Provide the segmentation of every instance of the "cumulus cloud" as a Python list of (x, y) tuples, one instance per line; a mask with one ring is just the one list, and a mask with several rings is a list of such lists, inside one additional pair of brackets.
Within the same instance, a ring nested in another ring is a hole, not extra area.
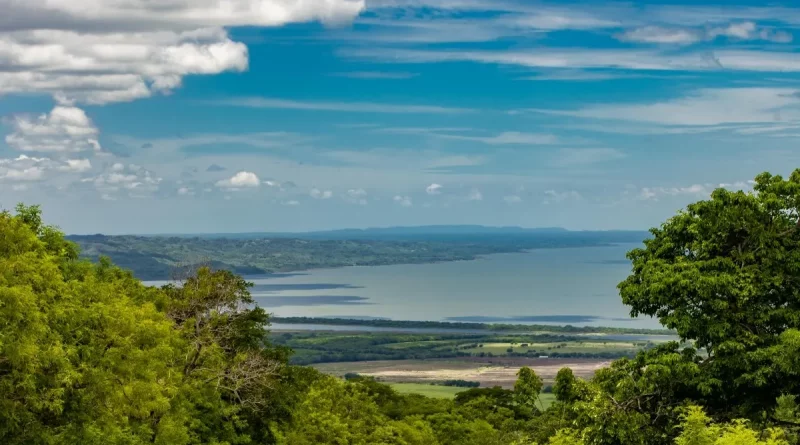
[(356, 204), (363, 205), (367, 205), (367, 192), (362, 187), (357, 189), (350, 189), (347, 191), (345, 199), (349, 202)]
[(435, 183), (433, 183), (426, 187), (426, 193), (430, 195), (436, 195), (441, 194), (442, 185)]
[(226, 170), (226, 168), (217, 164), (212, 164), (208, 166), (206, 170), (208, 172), (218, 172)]
[(639, 191), (638, 198), (642, 200), (651, 200), (656, 201), (665, 196), (674, 196), (687, 195), (700, 197), (709, 195), (714, 187), (710, 184), (693, 184), (693, 185), (682, 187), (644, 187)]
[(0, 178), (9, 182), (18, 181), (37, 181), (46, 179), (49, 172), (78, 173), (86, 172), (92, 168), (90, 161), (87, 159), (68, 159), (63, 161), (55, 160), (45, 157), (31, 157), (23, 154), (15, 158), (7, 159), (0, 159)]
[[(98, 141), (99, 132), (91, 120), (82, 109), (68, 105), (58, 105), (47, 114), (36, 116), (17, 115), (8, 121), (12, 132), (5, 137), (7, 144), (14, 149), (27, 152), (66, 152), (99, 151), (101, 147)], [(3, 80), (0, 76), (0, 86)]]
[(544, 192), (545, 198), (542, 204), (561, 203), (559, 202), (581, 200), (582, 196), (576, 191), (572, 190), (570, 191), (560, 192), (553, 190), (548, 190)]
[(747, 179), (746, 181), (736, 181), (729, 183), (714, 183), (694, 184), (687, 186), (663, 187), (645, 187), (641, 188), (636, 196), (640, 200), (648, 200), (657, 201), (661, 198), (667, 197), (688, 196), (695, 198), (701, 198), (709, 196), (715, 188), (723, 188), (733, 190), (751, 190), (756, 181)]
[(134, 164), (123, 165), (121, 164), (115, 164), (99, 175), (82, 179), (79, 183), (89, 184), (102, 194), (103, 199), (115, 199), (119, 193), (125, 193), (131, 197), (147, 197), (158, 191), (163, 179), (151, 171), (141, 166)]
[(89, 159), (67, 159), (64, 165), (58, 167), (58, 169), (62, 171), (80, 173), (85, 172), (93, 168)]
[(409, 207), (413, 206), (413, 202), (411, 197), (407, 196), (396, 195), (395, 197), (394, 195), (393, 201), (404, 207)]
[(329, 190), (324, 190), (324, 191), (316, 188), (312, 188), (309, 193), (310, 196), (315, 199), (329, 199), (333, 196), (333, 192)]
[(94, 0), (34, 0), (24, 1), (0, 0), (3, 18), (0, 22), (0, 95), (10, 93), (40, 93), (61, 94), (73, 100), (96, 104), (134, 100), (179, 87), (184, 76), (194, 74), (214, 74), (226, 71), (241, 71), (248, 67), (248, 51), (245, 45), (230, 39), (224, 28), (234, 26), (277, 26), (292, 22), (321, 21), (331, 23), (347, 21), (356, 16), (364, 7), (364, 0), (320, 0), (298, 1), (270, 0), (242, 0), (234, 1), (215, 0), (170, 2), (167, 8), (163, 3), (146, 0), (116, 1)]
[(508, 204), (513, 204), (520, 203), (522, 202), (522, 198), (520, 196), (516, 195), (508, 195), (503, 197), (503, 201), (507, 203)]
[(222, 188), (234, 190), (237, 190), (245, 188), (254, 188), (259, 186), (260, 182), (259, 177), (254, 173), (245, 171), (241, 171), (227, 179), (221, 180), (216, 182), (216, 186)]

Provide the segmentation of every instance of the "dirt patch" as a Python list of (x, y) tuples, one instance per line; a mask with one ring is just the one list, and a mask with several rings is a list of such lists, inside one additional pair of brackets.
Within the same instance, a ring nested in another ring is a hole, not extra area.
[(384, 382), (428, 382), (459, 379), (481, 382), (481, 386), (494, 386), (513, 387), (519, 367), (529, 366), (546, 382), (552, 382), (560, 368), (569, 367), (577, 377), (589, 378), (598, 370), (611, 364), (609, 360), (584, 359), (504, 357), (492, 358), (469, 357), (461, 360), (417, 360), (354, 362), (316, 365), (319, 370), (330, 374), (341, 375), (347, 372), (353, 372), (374, 377)]

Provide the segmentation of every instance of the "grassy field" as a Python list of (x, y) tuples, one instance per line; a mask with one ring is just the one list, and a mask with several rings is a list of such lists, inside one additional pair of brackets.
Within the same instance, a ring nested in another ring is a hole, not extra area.
[[(419, 394), (427, 397), (451, 399), (458, 393), (466, 390), (467, 388), (454, 387), (419, 383), (393, 383), (389, 385), (401, 394)], [(554, 402), (555, 396), (551, 393), (544, 393), (540, 395), (541, 408), (546, 409)]]
[(535, 343), (513, 342), (499, 342), (485, 343), (476, 347), (464, 348), (463, 351), (471, 354), (490, 353), (494, 355), (505, 355), (509, 353), (509, 348), (512, 352), (526, 354), (533, 351), (541, 355), (547, 355), (554, 352), (559, 353), (586, 353), (590, 354), (599, 353), (615, 353), (622, 354), (635, 352), (643, 348), (637, 342), (599, 341), (568, 341), (566, 342)]
[(467, 357), (502, 357), (523, 356), (535, 358), (541, 356), (566, 358), (593, 358), (602, 360), (633, 356), (637, 351), (656, 345), (648, 341), (591, 339), (583, 337), (547, 334), (518, 334), (512, 335), (499, 333), (477, 334), (451, 334), (385, 333), (297, 332), (280, 332), (272, 334), (273, 342), (293, 349), (292, 363), (301, 365), (322, 363), (414, 359), (451, 359)]
[(451, 399), (459, 392), (466, 390), (467, 388), (417, 383), (393, 383), (389, 385), (401, 394), (420, 394), (429, 397)]

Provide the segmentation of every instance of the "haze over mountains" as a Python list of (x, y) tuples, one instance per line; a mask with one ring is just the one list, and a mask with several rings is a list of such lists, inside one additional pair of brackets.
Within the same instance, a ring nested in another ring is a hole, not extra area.
[(586, 235), (601, 236), (605, 234), (616, 238), (628, 234), (633, 237), (635, 241), (640, 241), (648, 233), (644, 231), (618, 230), (596, 231), (573, 231), (560, 227), (550, 227), (530, 228), (515, 226), (452, 225), (424, 225), (420, 226), (403, 226), (337, 229), (330, 230), (303, 232), (245, 232), (239, 233), (231, 232), (184, 234), (157, 234), (141, 236), (218, 238), (239, 239), (284, 238), (309, 239), (359, 239), (364, 240), (416, 238), (425, 239), (447, 237), (522, 236), (548, 235), (553, 236), (575, 236)]

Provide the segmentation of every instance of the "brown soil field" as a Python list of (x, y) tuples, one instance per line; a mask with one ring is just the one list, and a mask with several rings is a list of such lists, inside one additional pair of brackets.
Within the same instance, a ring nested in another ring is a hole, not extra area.
[(476, 357), (466, 357), (461, 359), (377, 361), (329, 363), (314, 365), (319, 370), (326, 373), (340, 376), (350, 372), (371, 376), (381, 381), (392, 383), (403, 382), (426, 383), (445, 380), (461, 379), (471, 381), (479, 381), (482, 387), (501, 386), (507, 388), (513, 387), (518, 369), (523, 366), (531, 367), (546, 383), (551, 383), (559, 369), (566, 367), (571, 368), (576, 376), (587, 378), (592, 376), (599, 369), (610, 365), (610, 360), (585, 359), (505, 357), (484, 358)]

